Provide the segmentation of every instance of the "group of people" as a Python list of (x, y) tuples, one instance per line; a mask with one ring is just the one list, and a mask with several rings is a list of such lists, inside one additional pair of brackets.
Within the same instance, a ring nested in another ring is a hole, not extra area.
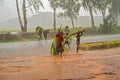
[(38, 35), (38, 41), (42, 40), (42, 35), (43, 35), (45, 40), (47, 40), (47, 35), (48, 37), (49, 30), (45, 30), (41, 27), (37, 26), (36, 29), (36, 31)]
[(65, 45), (68, 45), (69, 50), (70, 49), (71, 37), (72, 36), (74, 36), (75, 34), (76, 38), (76, 46), (77, 44), (76, 52), (78, 52), (80, 48), (80, 37), (84, 34), (82, 33), (86, 31), (84, 29), (81, 31), (78, 30), (78, 31), (74, 33), (70, 33), (69, 26), (66, 26), (65, 29), (64, 33), (61, 29), (58, 29), (58, 31), (56, 35), (55, 39), (52, 44), (51, 51), (52, 54), (54, 55), (59, 54), (57, 55), (62, 56), (63, 51), (67, 50), (66, 49)]
[[(61, 31), (61, 27), (59, 28), (57, 32), (54, 40), (51, 45), (51, 52), (53, 55), (57, 55), (58, 54), (60, 56), (62, 56), (62, 54), (65, 50), (70, 49), (71, 39), (72, 41), (72, 36), (75, 36), (76, 38), (76, 52), (78, 52), (80, 48), (80, 38), (83, 34), (84, 31), (85, 33), (85, 29), (81, 30), (83, 31), (78, 30), (77, 32), (71, 33), (69, 27), (70, 26), (65, 26), (64, 32), (62, 29)], [(45, 40), (46, 40), (49, 32), (49, 30), (45, 30), (41, 27), (37, 26), (36, 29), (36, 31), (38, 35), (38, 41), (42, 40), (42, 35), (43, 35)], [(66, 44), (68, 47), (69, 48), (66, 48)]]

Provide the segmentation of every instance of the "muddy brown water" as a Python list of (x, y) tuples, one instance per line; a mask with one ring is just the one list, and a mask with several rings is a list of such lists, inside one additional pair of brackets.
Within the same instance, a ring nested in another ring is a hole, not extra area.
[[(73, 43), (70, 50), (69, 51), (64, 53), (64, 57), (55, 56), (51, 56), (50, 53), (50, 46), (52, 41), (50, 40), (46, 41), (39, 42), (35, 41), (22, 42), (8, 43), (1, 43), (0, 46), (0, 80), (120, 80), (120, 49), (101, 50), (89, 51), (84, 51), (80, 50), (79, 54), (75, 52), (75, 42), (73, 42)], [(114, 37), (110, 35), (111, 36), (107, 36), (108, 39), (103, 39), (107, 37), (105, 36), (85, 37), (81, 38), (81, 42), (84, 43), (91, 42), (95, 42), (110, 40), (119, 40), (120, 36), (120, 35), (114, 35)]]
[[(44, 41), (39, 41), (41, 42), (35, 41), (30, 41), (22, 42), (6, 43), (0, 43), (0, 59), (5, 59), (9, 58), (22, 57), (37, 56), (51, 56), (50, 53), (50, 48), (52, 40), (46, 40)], [(105, 41), (120, 40), (120, 34), (115, 34), (117, 35), (104, 35), (100, 36), (86, 37), (81, 37), (81, 44), (83, 43), (98, 42)], [(75, 44), (75, 40), (73, 40), (71, 47), (71, 51), (73, 50), (74, 52), (76, 47)]]
[(66, 55), (63, 57), (54, 56), (50, 57), (51, 56), (45, 57), (32, 57), (16, 58), (0, 60), (0, 80), (120, 80), (120, 53), (120, 49), (110, 49), (112, 50), (96, 51), (81, 51), (80, 55), (73, 52), (68, 52), (73, 54)]

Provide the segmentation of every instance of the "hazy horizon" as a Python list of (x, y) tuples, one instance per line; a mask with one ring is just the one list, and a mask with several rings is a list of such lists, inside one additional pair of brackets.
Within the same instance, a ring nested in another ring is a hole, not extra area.
[[(17, 18), (17, 16), (16, 5), (15, 0), (7, 0), (5, 1), (4, 1), (0, 8), (0, 22), (3, 21), (5, 21), (9, 19)], [(49, 4), (48, 0), (42, 0), (43, 4), (45, 8), (46, 9), (40, 8), (40, 12), (53, 12)], [(88, 11), (87, 13), (86, 11), (85, 13), (84, 8), (81, 8), (80, 12), (80, 16), (90, 16)], [(29, 16), (34, 15), (36, 14), (31, 14), (30, 9), (28, 9), (27, 14)], [(97, 15), (94, 13), (94, 16), (102, 16), (101, 15), (98, 11)], [(61, 11), (60, 9), (57, 9), (57, 13)], [(21, 2), (20, 1), (20, 3), (21, 3)]]

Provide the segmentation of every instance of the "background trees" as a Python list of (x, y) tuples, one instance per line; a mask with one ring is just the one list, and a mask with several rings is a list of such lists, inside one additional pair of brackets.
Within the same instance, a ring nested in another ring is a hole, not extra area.
[[(16, 5), (18, 17), (19, 22), (21, 29), (22, 32), (27, 32), (27, 16), (26, 11), (27, 13), (26, 6), (27, 8), (26, 3), (28, 1), (24, 0), (22, 2), (22, 10), (23, 16), (22, 14), (23, 20), (22, 20), (20, 12), (21, 13), (19, 6), (19, 0), (16, 0)], [(36, 12), (39, 11), (40, 6), (44, 7), (43, 6), (43, 5), (41, 1), (42, 0), (28, 0), (29, 5), (28, 9), (30, 6), (30, 9), (33, 5), (33, 10), (34, 8)]]
[(22, 32), (24, 32), (24, 28), (21, 17), (20, 13), (19, 4), (18, 0), (16, 0), (16, 5), (18, 17), (19, 22), (21, 29)]
[[(53, 18), (54, 16), (53, 20), (54, 18), (53, 27), (55, 31), (56, 29), (56, 16), (57, 12), (59, 15), (59, 16), (64, 17), (68, 17), (71, 21), (71, 23), (74, 29), (75, 26), (74, 21), (75, 18), (76, 20), (79, 15), (81, 6), (82, 7), (84, 7), (84, 10), (89, 12), (90, 13), (91, 21), (91, 26), (95, 26), (94, 18), (94, 14), (92, 13), (95, 13), (100, 12), (103, 17), (103, 20), (109, 15), (113, 17), (115, 20), (116, 24), (118, 23), (120, 12), (120, 0), (48, 0), (49, 3), (51, 8), (52, 8), (53, 12)], [(29, 8), (32, 12), (34, 14), (38, 12), (39, 12), (41, 7), (44, 8), (42, 1), (40, 0), (14, 0), (15, 1), (16, 1), (16, 5), (18, 18), (20, 26), (22, 32), (27, 32), (27, 14), (28, 16), (27, 12)], [(2, 7), (2, 4), (6, 1), (8, 0), (0, 0), (0, 7)], [(58, 13), (57, 11), (58, 8), (60, 8), (60, 11)], [(21, 1), (21, 5), (20, 2), (20, 1)], [(109, 9), (109, 13), (108, 11)], [(106, 13), (107, 11), (107, 15)]]
[(54, 18), (53, 27), (55, 31), (56, 29), (56, 11), (59, 6), (60, 2), (60, 0), (48, 0), (50, 4), (50, 6), (53, 10), (53, 20)]
[(106, 11), (109, 7), (111, 4), (110, 0), (96, 0), (96, 4), (95, 5), (96, 9), (100, 11), (103, 17), (104, 20), (106, 16)]
[(118, 23), (118, 17), (120, 14), (120, 0), (111, 0), (111, 9), (110, 7), (109, 12), (115, 19), (117, 25)]
[[(106, 17), (106, 13), (107, 9), (109, 10), (109, 14), (113, 16), (115, 18), (116, 24), (118, 20), (118, 16), (120, 13), (120, 0), (48, 0), (52, 9), (53, 9), (53, 18), (54, 16), (53, 20), (54, 18), (53, 27), (55, 31), (56, 29), (56, 12), (57, 8), (61, 8), (63, 10), (60, 14), (59, 12), (59, 16), (64, 17), (68, 17), (71, 21), (71, 23), (74, 29), (75, 25), (74, 24), (74, 19), (78, 19), (77, 18), (79, 15), (81, 5), (83, 8), (84, 6), (85, 11), (89, 11), (91, 18), (91, 25), (94, 26), (95, 26), (94, 19), (93, 11), (94, 12), (100, 11), (103, 17), (103, 21)], [(19, 2), (20, 1), (16, 0), (16, 4), (18, 15), (19, 23), (21, 27), (22, 32), (26, 32), (27, 30), (27, 21), (26, 6), (26, 0), (23, 0), (22, 5), (23, 16), (23, 20), (22, 20), (19, 8)], [(40, 7), (41, 7), (45, 8), (44, 7), (41, 0), (27, 0), (28, 4), (29, 4), (28, 8), (30, 8), (33, 13), (33, 8), (35, 11), (35, 13), (39, 11)]]
[(29, 9), (33, 12), (31, 13), (35, 13), (39, 12), (40, 7), (44, 8), (43, 4), (41, 0), (26, 0), (28, 1), (28, 5), (27, 8), (31, 8)]
[(95, 7), (96, 3), (96, 1), (94, 0), (82, 0), (82, 5), (86, 11), (88, 10), (90, 14), (91, 18), (91, 25), (94, 27), (95, 26), (94, 19), (93, 11)]
[(78, 15), (79, 17), (80, 5), (80, 1), (78, 0), (60, 0), (60, 8), (62, 8), (63, 12), (59, 14), (61, 15), (58, 16), (66, 17), (70, 18), (73, 28), (75, 27), (74, 24), (74, 19), (77, 19)]
[(115, 18), (116, 24), (118, 23), (118, 16), (120, 13), (120, 0), (82, 0), (82, 5), (84, 8), (84, 9), (89, 11), (90, 13), (91, 18), (91, 22), (92, 26), (95, 26), (94, 21), (93, 11), (96, 12), (96, 11), (100, 11), (103, 17), (103, 20), (107, 17), (106, 12), (108, 10), (109, 10), (108, 15), (109, 15)]

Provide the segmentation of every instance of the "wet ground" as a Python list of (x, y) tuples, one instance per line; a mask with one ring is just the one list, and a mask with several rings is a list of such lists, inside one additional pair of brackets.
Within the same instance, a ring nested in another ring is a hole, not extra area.
[(63, 57), (55, 56), (51, 56), (45, 57), (47, 56), (41, 57), (34, 57), (16, 58), (8, 59), (4, 60), (0, 60), (0, 80), (120, 80), (120, 49), (110, 49), (112, 50), (94, 51), (80, 51), (80, 53), (79, 54), (72, 52), (65, 52)]
[[(50, 53), (50, 47), (51, 41), (44, 41), (40, 42), (34, 41), (30, 42), (23, 42), (7, 43), (3, 44), (5, 43), (0, 44), (0, 80), (120, 80), (120, 48), (114, 49), (105, 50), (85, 51), (80, 50), (79, 53), (76, 53), (75, 50), (75, 44), (73, 43), (70, 50), (68, 52), (64, 52), (63, 57), (55, 56), (51, 56)], [(103, 36), (87, 37), (83, 37), (81, 42), (84, 43), (91, 42), (97, 42), (107, 40), (105, 41), (112, 40), (118, 40), (120, 37), (120, 35), (114, 35), (114, 37), (110, 35), (111, 36)]]

